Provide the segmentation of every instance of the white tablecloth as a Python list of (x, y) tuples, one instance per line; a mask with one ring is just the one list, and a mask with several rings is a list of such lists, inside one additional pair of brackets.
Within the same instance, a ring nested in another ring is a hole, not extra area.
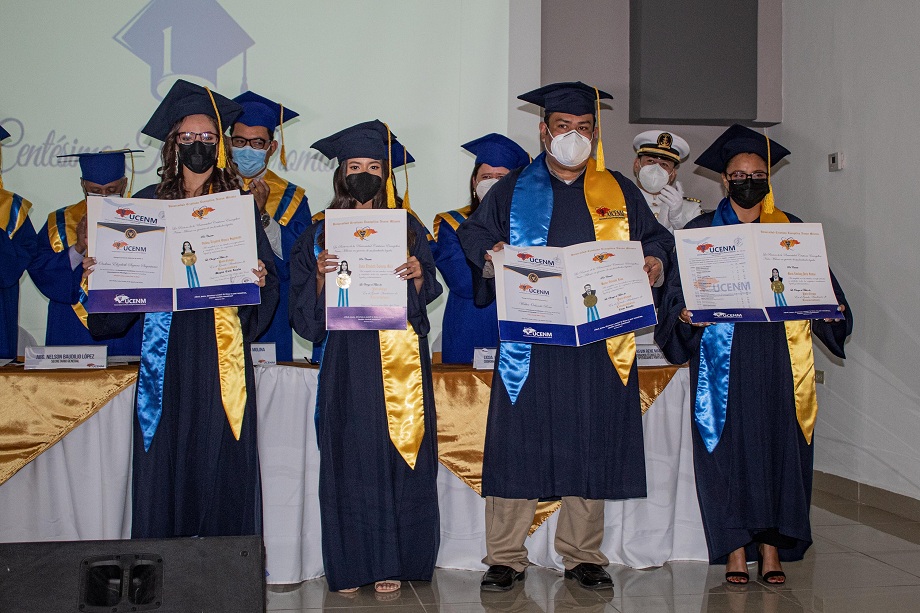
[[(99, 412), (0, 486), (0, 542), (105, 539), (122, 539), (130, 537), (132, 411), (134, 386), (121, 392)], [(257, 369), (260, 457), (263, 483), (264, 529), (269, 583), (295, 583), (323, 575), (317, 494), (319, 459), (313, 419), (317, 370), (280, 366)], [(669, 560), (708, 560), (695, 489), (690, 433), (689, 372), (681, 368), (644, 417), (648, 498), (606, 503), (604, 551), (612, 562), (639, 568), (657, 566)], [(442, 539), (437, 565), (451, 568), (484, 569), (484, 500), (442, 466), (438, 478)], [(555, 514), (526, 541), (532, 563), (561, 569), (561, 560), (553, 548)]]

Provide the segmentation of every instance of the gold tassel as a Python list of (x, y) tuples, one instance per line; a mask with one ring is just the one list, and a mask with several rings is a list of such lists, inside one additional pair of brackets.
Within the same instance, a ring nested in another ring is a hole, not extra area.
[(130, 157), (131, 165), (131, 177), (126, 197), (131, 198), (133, 191), (133, 183), (135, 176), (135, 163), (133, 155), (133, 152), (129, 150), (128, 152)]
[(600, 99), (598, 90), (595, 86), (596, 98), (596, 125), (598, 132), (598, 138), (596, 158), (596, 171), (600, 172), (606, 170), (603, 148), (601, 127), (600, 120)]
[(388, 159), (390, 167), (386, 182), (387, 207), (391, 209), (396, 208), (395, 191), (392, 179), (393, 175), (392, 164), (392, 136), (388, 124), (384, 123), (387, 130)]
[(762, 203), (762, 211), (767, 214), (772, 214), (775, 209), (775, 202), (772, 189), (771, 174), (771, 163), (770, 140), (766, 133), (766, 128), (764, 131), (764, 135), (766, 139), (767, 151), (767, 164), (768, 184), (769, 190)]
[(0, 146), (0, 189), (3, 189), (2, 170), (2, 146)]
[(403, 209), (411, 210), (409, 199), (409, 182), (407, 164), (408, 166), (408, 160), (407, 162), (408, 155), (407, 151), (404, 146), (404, 164), (403, 164), (406, 186), (404, 194), (403, 203)]
[(215, 113), (218, 126), (219, 137), (217, 157), (216, 167), (219, 169), (223, 169), (227, 168), (227, 159), (224, 146), (223, 129), (219, 111), (212, 93), (208, 87), (205, 87), (213, 106)]
[(283, 129), (284, 117), (284, 110), (283, 105), (279, 105), (281, 110), (279, 127), (280, 131), (281, 142), (280, 157), (280, 161), (285, 170), (287, 169), (286, 162), (286, 153), (285, 146)]

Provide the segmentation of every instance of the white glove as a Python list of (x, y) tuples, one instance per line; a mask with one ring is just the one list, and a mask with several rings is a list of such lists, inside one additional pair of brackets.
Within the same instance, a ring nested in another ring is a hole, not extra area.
[(666, 208), (669, 212), (678, 212), (682, 206), (684, 193), (680, 182), (676, 182), (672, 185), (666, 185), (658, 195), (657, 199), (662, 207)]

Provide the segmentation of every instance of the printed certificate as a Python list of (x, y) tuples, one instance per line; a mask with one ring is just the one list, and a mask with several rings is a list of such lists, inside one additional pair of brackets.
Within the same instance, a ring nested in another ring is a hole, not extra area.
[(407, 282), (393, 272), (407, 261), (407, 219), (405, 209), (333, 209), (325, 211), (324, 236), (326, 249), (338, 259), (338, 270), (326, 274), (325, 286), (327, 330), (370, 330), (405, 329), (407, 324)]
[(504, 341), (579, 346), (653, 325), (657, 322), (647, 275), (643, 270), (644, 260), (641, 243), (632, 241), (596, 241), (562, 248), (550, 247), (504, 247), (501, 251), (492, 253), (496, 274), (496, 289), (500, 338)]
[(257, 267), (258, 260), (252, 198), (232, 191), (189, 199), (171, 201), (115, 198), (89, 198), (87, 204), (88, 252), (98, 261), (90, 278), (87, 307), (88, 312), (153, 312), (249, 305), (260, 303), (260, 292), (253, 269)]
[(676, 246), (685, 301), (696, 322), (755, 322), (836, 318), (842, 318), (832, 286), (821, 223), (797, 224), (742, 224), (675, 231)]

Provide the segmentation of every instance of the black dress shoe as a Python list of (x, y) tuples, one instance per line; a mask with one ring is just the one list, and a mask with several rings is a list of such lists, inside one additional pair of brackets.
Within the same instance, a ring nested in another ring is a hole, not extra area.
[(607, 589), (613, 588), (613, 583), (609, 574), (600, 565), (589, 563), (581, 563), (571, 569), (565, 571), (564, 578), (576, 579), (581, 587), (592, 590)]
[(491, 565), (483, 576), (481, 583), (481, 589), (485, 591), (507, 591), (511, 589), (516, 581), (520, 581), (524, 579), (524, 571), (517, 571), (508, 566), (502, 565)]

